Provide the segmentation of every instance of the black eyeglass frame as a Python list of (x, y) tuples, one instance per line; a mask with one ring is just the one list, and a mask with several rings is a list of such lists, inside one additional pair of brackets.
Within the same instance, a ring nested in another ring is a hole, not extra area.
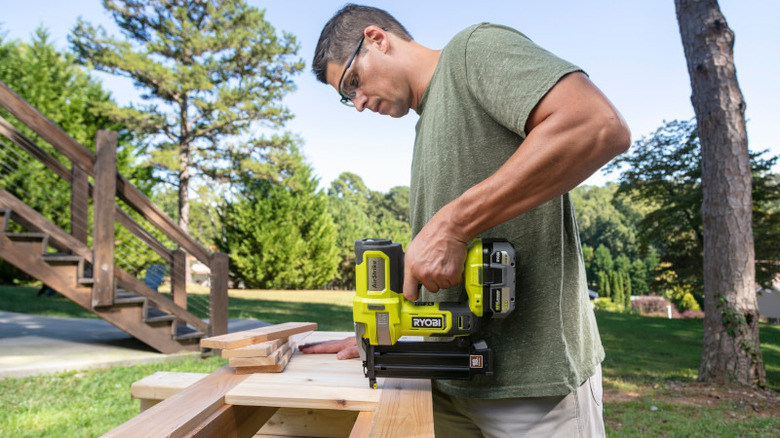
[(341, 97), (340, 102), (345, 105), (350, 106), (355, 106), (351, 100), (356, 96), (356, 91), (350, 94), (346, 94), (343, 90), (343, 86), (342, 86), (344, 78), (353, 61), (360, 49), (365, 38), (365, 35), (362, 35), (357, 45), (353, 51), (350, 57), (340, 78), (339, 83), (339, 93)]
[[(342, 84), (347, 71), (348, 71), (352, 64), (363, 43), (365, 38), (365, 34), (363, 34), (351, 55), (340, 78), (338, 85), (338, 91), (341, 97), (340, 102), (341, 103), (347, 106), (354, 107), (354, 103), (352, 101), (356, 96), (356, 92), (348, 94), (344, 92)], [(387, 31), (387, 28), (382, 28), (382, 30)]]

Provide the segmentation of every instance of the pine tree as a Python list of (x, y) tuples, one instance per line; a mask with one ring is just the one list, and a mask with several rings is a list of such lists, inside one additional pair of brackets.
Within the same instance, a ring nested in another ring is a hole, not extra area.
[(678, 22), (692, 87), (692, 100), (702, 145), (702, 199), (701, 210), (703, 237), (703, 275), (705, 311), (703, 349), (698, 380), (709, 382), (735, 381), (745, 385), (766, 385), (766, 375), (759, 338), (759, 317), (755, 287), (755, 254), (752, 223), (752, 171), (750, 165), (745, 113), (746, 104), (738, 83), (734, 61), (734, 35), (715, 0), (675, 0)]
[(293, 140), (288, 136), (261, 137), (256, 134), (258, 125), (276, 129), (282, 127), (293, 116), (281, 103), (282, 97), (295, 88), (291, 77), (303, 68), (303, 60), (291, 59), (300, 49), (294, 36), (285, 33), (280, 37), (261, 11), (242, 0), (174, 0), (163, 2), (156, 0), (104, 0), (103, 4), (124, 34), (124, 39), (110, 38), (102, 27), (95, 27), (80, 19), (69, 38), (79, 61), (98, 70), (132, 79), (136, 87), (142, 89), (144, 104), (122, 109), (102, 108), (104, 113), (134, 130), (146, 134), (151, 145), (150, 162), (166, 179), (178, 187), (179, 226), (188, 230), (190, 184), (193, 176), (219, 181), (239, 181), (242, 173), (259, 161), (263, 161), (269, 149), (288, 147)]

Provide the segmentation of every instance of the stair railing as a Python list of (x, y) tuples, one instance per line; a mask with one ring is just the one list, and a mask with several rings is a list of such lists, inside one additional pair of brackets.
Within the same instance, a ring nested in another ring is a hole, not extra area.
[[(0, 116), (0, 134), (45, 166), (70, 185), (71, 193), (70, 206), (71, 236), (86, 246), (89, 238), (89, 200), (93, 201), (92, 241), (93, 289), (92, 301), (94, 308), (113, 304), (117, 287), (123, 288), (148, 298), (161, 309), (177, 316), (182, 323), (187, 323), (211, 336), (227, 333), (228, 294), (228, 255), (218, 252), (211, 253), (177, 224), (116, 170), (116, 154), (117, 136), (114, 131), (98, 131), (96, 142), (96, 155), (79, 143), (0, 81), (0, 105), (70, 161), (71, 169), (30, 140), (5, 119)], [(170, 267), (172, 301), (169, 300), (117, 265), (115, 257), (115, 221), (127, 230), (146, 248), (152, 251)], [(210, 268), (208, 310), (209, 324), (189, 311), (187, 288), (184, 280), (188, 253)], [(116, 198), (140, 217), (150, 230), (122, 208)], [(162, 236), (176, 248), (170, 248), (157, 237)]]

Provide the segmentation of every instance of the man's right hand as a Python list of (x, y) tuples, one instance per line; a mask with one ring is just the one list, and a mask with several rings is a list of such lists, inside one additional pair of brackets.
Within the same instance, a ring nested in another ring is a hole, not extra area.
[(298, 348), (302, 353), (310, 354), (323, 353), (336, 353), (337, 359), (348, 359), (360, 357), (356, 342), (356, 338), (354, 336), (342, 339), (318, 342), (299, 345)]

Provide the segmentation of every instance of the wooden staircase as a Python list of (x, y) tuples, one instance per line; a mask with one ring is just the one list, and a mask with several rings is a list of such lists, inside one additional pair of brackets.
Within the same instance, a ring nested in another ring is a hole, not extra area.
[[(53, 172), (71, 184), (71, 228), (77, 231), (68, 233), (10, 192), (0, 188), (0, 257), (69, 299), (155, 349), (164, 353), (198, 349), (201, 337), (227, 333), (227, 287), (228, 267), (226, 254), (208, 252), (116, 171), (116, 135), (107, 131), (98, 132), (97, 149), (95, 156), (0, 82), (0, 105), (71, 161), (71, 169), (23, 135), (9, 122), (0, 117), (0, 133), (17, 147), (44, 164)], [(115, 227), (118, 222), (169, 265), (172, 280), (171, 299), (159, 293), (116, 265), (114, 251)], [(188, 253), (211, 268), (211, 290), (209, 302), (209, 323), (188, 311), (186, 285), (182, 280)], [(170, 250), (116, 203), (117, 196), (160, 232), (179, 246)], [(88, 212), (90, 198), (94, 208), (92, 248), (87, 245)]]

